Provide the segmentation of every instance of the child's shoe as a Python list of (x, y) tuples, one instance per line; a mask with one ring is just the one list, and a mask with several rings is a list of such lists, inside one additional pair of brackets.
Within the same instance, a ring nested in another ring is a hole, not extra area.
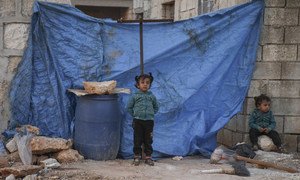
[(140, 158), (136, 157), (135, 157), (133, 161), (133, 165), (138, 166), (140, 163)]
[(154, 166), (154, 161), (150, 158), (146, 158), (145, 163), (151, 166)]

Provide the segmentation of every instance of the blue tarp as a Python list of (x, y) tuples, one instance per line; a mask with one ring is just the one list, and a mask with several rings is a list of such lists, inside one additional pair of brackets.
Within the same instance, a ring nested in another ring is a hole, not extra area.
[[(155, 116), (154, 140), (153, 147), (155, 151), (155, 156), (168, 155), (187, 155), (195, 153), (209, 154), (216, 146), (216, 134), (229, 120), (233, 116), (240, 111), (247, 92), (254, 69), (257, 50), (263, 10), (263, 1), (253, 1), (253, 2), (173, 23), (150, 23), (144, 24), (144, 50), (145, 72), (152, 72), (154, 80), (151, 90), (157, 97), (160, 105), (159, 113)], [(131, 88), (135, 92), (134, 77), (140, 73), (139, 60), (139, 24), (121, 24), (111, 20), (97, 19), (86, 15), (77, 9), (68, 5), (55, 4), (42, 2), (35, 2), (27, 48), (12, 83), (10, 95), (12, 116), (12, 121), (22, 124), (31, 124), (39, 127), (43, 135), (57, 137), (68, 138), (72, 136), (72, 127), (76, 102), (76, 96), (66, 91), (70, 88), (75, 89), (83, 88), (82, 81), (94, 81), (117, 80), (119, 87)], [(121, 143), (119, 154), (125, 158), (132, 156), (133, 137), (131, 125), (132, 117), (124, 110), (130, 95), (120, 95), (119, 101), (123, 116), (121, 138)]]

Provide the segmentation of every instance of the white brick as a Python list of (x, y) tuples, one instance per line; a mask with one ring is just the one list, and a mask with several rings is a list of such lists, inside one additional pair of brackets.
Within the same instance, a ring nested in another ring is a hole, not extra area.
[(295, 79), (299, 80), (300, 78), (300, 62), (284, 62), (286, 63), (282, 63), (282, 79)]
[(264, 26), (262, 31), (261, 38), (261, 42), (262, 44), (275, 43), (283, 43), (284, 35), (284, 28), (282, 27), (265, 26)]
[(285, 0), (265, 0), (265, 3), (266, 7), (284, 7), (285, 5)]
[(280, 78), (281, 70), (281, 65), (280, 63), (276, 63), (268, 62), (269, 63), (263, 62), (257, 62), (256, 64), (256, 68), (254, 72), (253, 79), (278, 79)]
[(300, 117), (287, 117), (285, 118), (284, 129), (284, 133), (289, 133), (294, 134), (292, 133), (296, 134), (300, 134)]
[(274, 115), (291, 115), (296, 116), (294, 115), (300, 116), (300, 99), (285, 99), (281, 98), (279, 99), (275, 98), (271, 98), (272, 101), (271, 106)]
[(293, 44), (297, 43), (300, 44), (300, 26), (295, 26), (297, 27), (286, 27), (285, 32), (285, 43), (295, 43)]
[(298, 0), (287, 0), (287, 5), (285, 6), (290, 7), (300, 7), (300, 1)]
[(300, 81), (289, 81), (279, 80), (277, 81), (269, 81), (268, 84), (268, 89), (267, 91), (270, 96), (274, 97), (278, 97), (295, 98), (299, 98), (300, 96)]
[(6, 17), (9, 16), (15, 16), (16, 11), (16, 7), (15, 2), (14, 0), (0, 0), (0, 18)]
[(278, 26), (291, 25), (298, 25), (298, 15), (299, 9), (295, 9), (289, 8), (291, 9), (285, 8), (267, 8), (265, 9), (264, 20), (264, 24), (267, 25), (274, 25)]
[(8, 63), (9, 63), (8, 58), (4, 57), (1, 57), (0, 55), (0, 82), (6, 80), (7, 71)]
[(263, 48), (263, 61), (296, 61), (297, 57), (297, 45), (265, 45)]
[(27, 42), (29, 31), (29, 24), (19, 23), (13, 23), (9, 24), (5, 24), (4, 29), (4, 48), (10, 49), (14, 49), (23, 50), (25, 47)]

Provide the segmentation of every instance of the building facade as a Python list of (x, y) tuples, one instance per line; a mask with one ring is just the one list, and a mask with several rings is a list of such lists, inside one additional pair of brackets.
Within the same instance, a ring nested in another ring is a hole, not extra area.
[[(300, 152), (300, 0), (265, 0), (266, 6), (264, 16), (264, 22), (257, 57), (256, 67), (249, 91), (245, 101), (243, 111), (231, 119), (227, 125), (218, 133), (218, 142), (230, 146), (242, 141), (249, 142), (248, 131), (248, 117), (254, 106), (254, 96), (264, 93), (270, 96), (272, 100), (272, 108), (276, 118), (277, 126), (276, 130), (280, 133), (282, 139), (288, 150), (293, 152), (297, 151)], [(136, 19), (139, 13), (143, 12), (144, 18), (159, 19), (165, 18), (167, 19), (182, 20), (212, 11), (247, 2), (251, 0), (47, 0), (53, 2), (71, 4), (87, 14), (95, 17), (104, 18), (110, 17), (116, 19), (122, 17), (126, 19)], [(10, 115), (8, 97), (10, 83), (16, 71), (18, 64), (21, 60), (28, 36), (32, 4), (35, 0), (0, 0), (0, 131), (6, 129)]]

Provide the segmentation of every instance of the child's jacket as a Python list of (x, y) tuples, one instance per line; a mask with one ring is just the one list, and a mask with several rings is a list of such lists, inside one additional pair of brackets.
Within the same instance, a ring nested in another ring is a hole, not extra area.
[(265, 113), (260, 111), (259, 109), (255, 109), (251, 114), (250, 116), (249, 123), (250, 128), (253, 128), (259, 130), (261, 128), (268, 128), (269, 131), (274, 129), (276, 125), (276, 123), (274, 117), (271, 110)]
[(127, 106), (127, 111), (134, 117), (132, 118), (143, 120), (154, 120), (154, 114), (157, 113), (158, 109), (158, 104), (156, 98), (152, 93), (151, 91), (144, 92), (140, 91), (139, 91), (135, 93), (130, 99)]

